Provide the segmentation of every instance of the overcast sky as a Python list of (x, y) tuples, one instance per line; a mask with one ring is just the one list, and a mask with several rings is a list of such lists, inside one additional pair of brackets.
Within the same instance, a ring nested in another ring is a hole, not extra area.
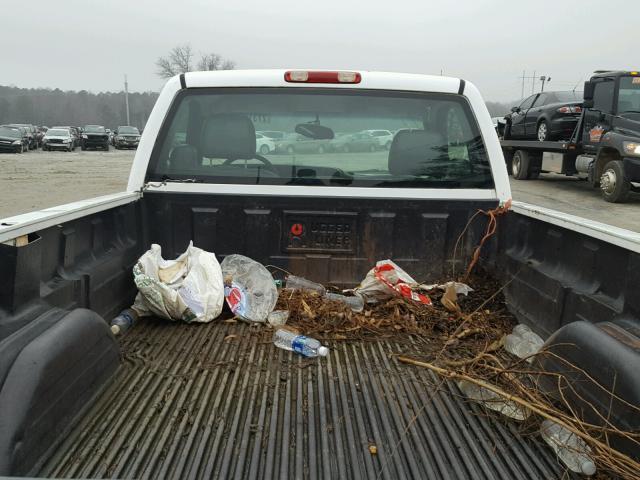
[[(0, 85), (99, 91), (121, 91), (124, 73), (128, 74), (131, 91), (159, 90), (164, 82), (156, 76), (155, 60), (177, 44), (190, 43), (196, 52), (214, 51), (236, 62), (238, 68), (272, 68), (305, 67), (362, 69), (440, 74), (462, 77), (477, 84), (486, 100), (507, 101), (521, 97), (522, 73), (552, 76), (551, 89), (571, 89), (596, 69), (640, 69), (639, 35), (640, 0), (530, 0), (504, 1), (456, 0), (436, 2), (425, 0), (362, 1), (330, 0), (181, 0), (177, 1), (143, 0), (31, 0), (24, 2), (2, 0)], [(526, 91), (531, 92), (531, 82), (527, 80)]]

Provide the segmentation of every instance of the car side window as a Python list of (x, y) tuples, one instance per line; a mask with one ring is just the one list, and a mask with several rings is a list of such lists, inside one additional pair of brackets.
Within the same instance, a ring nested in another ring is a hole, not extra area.
[(537, 94), (531, 96), (525, 100), (520, 104), (520, 109), (522, 110), (526, 110), (530, 108), (537, 97)]
[(599, 81), (595, 84), (593, 98), (593, 109), (598, 110), (602, 112), (609, 113), (612, 111), (615, 86), (614, 82), (612, 78), (606, 78), (601, 81)]
[(547, 104), (548, 96), (548, 95), (544, 93), (540, 93), (533, 104), (533, 106), (539, 107)]

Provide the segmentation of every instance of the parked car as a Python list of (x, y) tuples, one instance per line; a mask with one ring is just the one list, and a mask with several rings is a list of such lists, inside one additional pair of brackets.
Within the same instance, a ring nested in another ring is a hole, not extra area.
[(0, 151), (22, 153), (28, 150), (28, 145), (29, 139), (26, 133), (26, 130), (20, 127), (10, 126), (4, 126), (0, 126)]
[(532, 95), (523, 101), (517, 106), (512, 108), (511, 113), (505, 116), (506, 123), (504, 133), (504, 139), (535, 139), (542, 141), (569, 139), (575, 128), (582, 110), (582, 92), (563, 91), (561, 92), (543, 92)]
[(139, 130), (135, 127), (131, 126), (119, 126), (114, 130), (113, 135), (113, 144), (116, 149), (126, 149), (137, 148), (139, 143), (140, 138), (140, 134)]
[(294, 134), (287, 136), (282, 140), (276, 143), (276, 151), (280, 153), (294, 154), (295, 153), (323, 153), (332, 149), (331, 148), (330, 140), (319, 140), (308, 138), (302, 135), (297, 134)]
[(388, 150), (390, 147), (394, 136), (392, 132), (388, 130), (366, 130), (361, 133), (367, 133), (376, 139), (379, 147), (383, 148)]
[(75, 150), (76, 148), (71, 130), (68, 128), (50, 128), (44, 136), (43, 139), (43, 151), (60, 150), (66, 150), (70, 152)]
[(83, 151), (89, 148), (93, 148), (97, 149), (100, 148), (106, 151), (109, 151), (109, 137), (104, 126), (98, 125), (87, 125), (82, 128), (83, 134), (82, 132), (81, 148)]
[(347, 134), (337, 138), (332, 141), (332, 146), (335, 150), (343, 152), (363, 152), (368, 151), (372, 152), (380, 149), (380, 144), (377, 138), (366, 131), (352, 134)]
[(22, 127), (22, 128), (26, 129), (28, 135), (29, 141), (29, 149), (37, 149), (38, 147), (37, 131), (35, 127), (30, 124), (10, 124), (10, 126)]
[(276, 151), (276, 144), (273, 139), (268, 137), (263, 134), (256, 132), (256, 152), (265, 155)]
[(71, 126), (55, 126), (50, 128), (59, 129), (68, 129), (70, 132), (74, 141), (74, 148), (76, 147), (80, 147), (81, 145), (81, 132), (79, 127)]

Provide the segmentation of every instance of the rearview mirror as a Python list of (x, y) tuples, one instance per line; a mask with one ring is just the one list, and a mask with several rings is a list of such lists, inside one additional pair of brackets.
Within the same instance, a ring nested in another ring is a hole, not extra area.
[(516, 113), (520, 111), (520, 107), (516, 106), (515, 106), (511, 108), (511, 112), (514, 113)]
[(296, 125), (295, 132), (305, 137), (317, 140), (334, 139), (334, 134), (333, 130), (327, 127), (311, 123), (305, 123)]

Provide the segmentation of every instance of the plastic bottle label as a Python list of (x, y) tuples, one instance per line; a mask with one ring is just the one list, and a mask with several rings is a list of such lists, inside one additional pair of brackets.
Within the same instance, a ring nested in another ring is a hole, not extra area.
[(296, 337), (292, 340), (292, 350), (297, 353), (304, 354), (305, 352), (305, 346), (307, 338), (308, 337), (304, 336), (301, 335)]
[(233, 313), (242, 317), (246, 316), (247, 306), (247, 296), (246, 291), (243, 287), (239, 285), (234, 282), (233, 281), (230, 287), (226, 286), (224, 291), (226, 300), (229, 307)]
[(127, 327), (129, 327), (133, 325), (133, 319), (131, 315), (127, 312), (125, 311), (123, 312), (122, 312), (120, 316), (126, 321), (127, 325)]

